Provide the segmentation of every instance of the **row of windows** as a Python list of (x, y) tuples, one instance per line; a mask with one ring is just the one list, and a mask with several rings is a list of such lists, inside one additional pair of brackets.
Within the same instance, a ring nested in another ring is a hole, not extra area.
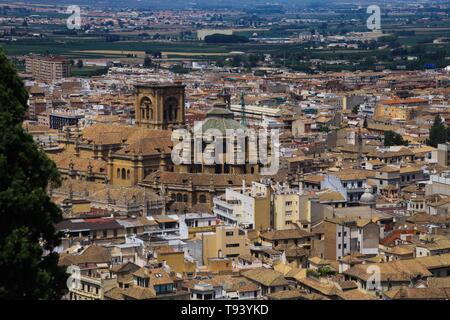
[[(103, 238), (107, 238), (108, 236), (108, 230), (103, 230), (102, 232), (98, 231), (96, 232), (94, 231), (92, 235), (94, 239), (102, 237)], [(118, 231), (117, 229), (113, 229), (113, 237), (115, 237), (115, 239), (118, 235)]]
[(414, 204), (415, 203), (411, 204), (411, 208), (414, 209), (422, 209), (424, 208), (424, 204), (422, 203), (418, 203)]
[(364, 182), (360, 181), (356, 183), (350, 183), (344, 182), (343, 185), (344, 188), (351, 187), (355, 187), (362, 188), (363, 184), (363, 183)]
[(117, 170), (117, 174), (116, 175), (118, 179), (127, 180), (131, 179), (130, 178), (130, 170), (125, 170), (123, 167), (122, 169), (118, 168)]
[[(172, 193), (171, 195), (171, 199), (177, 202), (188, 202), (188, 195), (179, 193), (178, 194)], [(205, 195), (200, 195), (199, 198), (199, 203), (206, 203), (207, 201), (207, 199)]]

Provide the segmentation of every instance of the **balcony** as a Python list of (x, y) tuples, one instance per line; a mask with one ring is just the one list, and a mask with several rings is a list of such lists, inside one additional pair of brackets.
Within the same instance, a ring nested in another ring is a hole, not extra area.
[(226, 211), (220, 210), (219, 208), (215, 208), (214, 207), (213, 212), (219, 219), (223, 218), (226, 220), (230, 220), (235, 223), (237, 223), (238, 219), (238, 217), (232, 214), (231, 214)]
[(240, 201), (238, 200), (223, 200), (218, 197), (217, 197), (213, 199), (214, 206), (215, 205), (220, 206), (228, 210), (233, 211), (236, 205), (240, 205)]
[(71, 289), (70, 291), (74, 294), (85, 297), (86, 298), (94, 300), (100, 300), (101, 298), (100, 294), (97, 294), (93, 292), (88, 292), (78, 288), (76, 289)]

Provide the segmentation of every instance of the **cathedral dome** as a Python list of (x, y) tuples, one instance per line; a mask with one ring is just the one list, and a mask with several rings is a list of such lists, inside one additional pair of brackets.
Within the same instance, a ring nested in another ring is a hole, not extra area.
[(366, 187), (365, 191), (362, 195), (359, 201), (360, 204), (363, 205), (371, 205), (375, 204), (376, 200), (376, 198), (373, 194), (372, 192), (372, 188), (368, 186), (369, 187)]
[(232, 111), (228, 110), (224, 104), (215, 104), (212, 109), (208, 111), (206, 115), (206, 119), (203, 121), (202, 130), (204, 132), (209, 129), (217, 129), (225, 135), (227, 129), (238, 130), (236, 129), (241, 129), (245, 131), (247, 128), (234, 119), (234, 115)]

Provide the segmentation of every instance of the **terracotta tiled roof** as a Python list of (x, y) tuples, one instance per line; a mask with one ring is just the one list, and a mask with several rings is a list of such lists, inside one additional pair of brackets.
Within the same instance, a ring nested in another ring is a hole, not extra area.
[(264, 268), (257, 268), (249, 270), (242, 273), (243, 276), (251, 280), (261, 284), (268, 287), (277, 286), (288, 286), (288, 281), (284, 277), (282, 273), (270, 269)]
[(312, 237), (310, 236), (314, 235), (306, 231), (298, 229), (289, 229), (285, 230), (277, 230), (264, 232), (259, 235), (263, 239), (271, 241), (279, 240), (292, 239), (299, 239), (307, 237)]

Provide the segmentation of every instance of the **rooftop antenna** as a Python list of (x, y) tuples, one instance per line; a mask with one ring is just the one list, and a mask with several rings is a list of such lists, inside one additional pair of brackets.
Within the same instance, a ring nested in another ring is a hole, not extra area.
[(247, 124), (246, 114), (245, 111), (245, 105), (244, 92), (241, 92), (241, 96), (240, 100), (241, 104), (241, 124), (244, 126), (248, 125)]

